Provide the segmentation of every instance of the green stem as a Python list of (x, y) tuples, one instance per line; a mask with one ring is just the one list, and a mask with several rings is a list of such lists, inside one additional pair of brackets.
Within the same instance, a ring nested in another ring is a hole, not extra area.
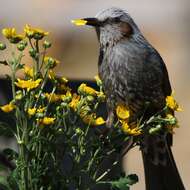
[(21, 170), (21, 190), (27, 190), (28, 188), (28, 181), (26, 169), (27, 169), (25, 157), (25, 153), (23, 144), (20, 144), (20, 157), (22, 165)]
[(47, 80), (48, 69), (46, 69), (43, 82), (41, 87), (37, 96), (38, 98), (37, 99), (34, 107), (36, 107), (38, 103), (38, 102), (40, 99), (40, 97), (42, 93), (48, 79)]
[(40, 68), (40, 70), (43, 68), (45, 55), (46, 55), (46, 51), (45, 47), (43, 53), (42, 58), (42, 62)]
[(38, 74), (40, 72), (39, 59), (39, 42), (40, 41), (36, 40), (36, 45), (35, 43), (37, 53), (36, 62), (36, 71), (37, 69), (36, 73)]
[(29, 38), (29, 42), (31, 47), (32, 47), (33, 50), (34, 48), (34, 47), (32, 43), (31, 38)]
[(45, 114), (46, 116), (47, 112), (49, 105), (50, 105), (53, 94), (54, 94), (57, 87), (55, 86), (54, 86), (50, 96), (50, 98), (46, 107), (46, 111)]
[(11, 67), (12, 71), (12, 76), (11, 81), (12, 91), (13, 99), (14, 99), (16, 94), (15, 83), (15, 77), (16, 79), (15, 74), (15, 69)]
[(92, 159), (89, 161), (87, 170), (90, 171), (91, 167), (92, 167), (93, 163), (95, 160), (98, 154), (101, 149), (101, 147), (99, 147), (95, 152)]
[(98, 182), (103, 178), (111, 171), (113, 166), (117, 165), (119, 162), (120, 161), (116, 161), (112, 164), (111, 168), (108, 169), (101, 175), (96, 179), (96, 182)]

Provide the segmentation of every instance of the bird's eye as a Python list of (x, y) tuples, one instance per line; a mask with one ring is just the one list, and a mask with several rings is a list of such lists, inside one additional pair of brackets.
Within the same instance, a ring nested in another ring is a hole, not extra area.
[(116, 17), (112, 20), (116, 23), (117, 23), (121, 22), (120, 17)]
[(116, 17), (112, 18), (114, 17), (110, 17), (106, 18), (103, 22), (102, 20), (102, 24), (107, 24), (120, 23), (121, 22), (120, 17)]

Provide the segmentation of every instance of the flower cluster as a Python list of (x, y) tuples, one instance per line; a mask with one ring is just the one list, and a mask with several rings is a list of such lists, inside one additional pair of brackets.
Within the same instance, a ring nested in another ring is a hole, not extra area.
[[(109, 133), (104, 135), (104, 131), (108, 130), (106, 127), (106, 122), (104, 118), (98, 110), (105, 102), (106, 97), (103, 91), (103, 87), (102, 82), (98, 76), (95, 77), (97, 86), (92, 88), (89, 84), (83, 83), (74, 91), (71, 87), (68, 79), (63, 76), (57, 76), (53, 69), (61, 63), (55, 58), (48, 55), (48, 50), (51, 46), (51, 43), (45, 39), (49, 33), (41, 29), (25, 25), (23, 34), (17, 34), (15, 28), (6, 28), (2, 30), (2, 34), (7, 38), (9, 42), (16, 46), (15, 51), (8, 59), (0, 62), (10, 68), (11, 72), (11, 86), (13, 99), (7, 104), (0, 106), (0, 114), (5, 114), (15, 121), (10, 126), (2, 127), (2, 122), (0, 128), (6, 129), (11, 135), (15, 137), (18, 147), (18, 152), (8, 149), (8, 156), (15, 163), (15, 167), (8, 175), (7, 180), (4, 184), (8, 184), (8, 190), (14, 183), (14, 189), (20, 189), (24, 190), (31, 189), (59, 189), (61, 185), (65, 189), (88, 189), (97, 185), (100, 180), (110, 172), (112, 167), (105, 171), (99, 176), (100, 171), (97, 169), (110, 154), (115, 153), (122, 149), (123, 145), (132, 137), (139, 141), (144, 133), (155, 134), (163, 129), (173, 134), (173, 129), (178, 126), (177, 121), (173, 114), (174, 111), (180, 111), (181, 109), (173, 97), (173, 95), (166, 97), (166, 105), (161, 112), (144, 121), (132, 123), (131, 120), (132, 114), (128, 107), (124, 104), (118, 104), (115, 109), (116, 114), (118, 119), (113, 130)], [(24, 64), (22, 58), (26, 52), (31, 58), (30, 66)], [(62, 169), (64, 160), (71, 162), (72, 169)], [(86, 21), (78, 19), (75, 23), (82, 26)], [(23, 72), (23, 78), (17, 78), (17, 71)], [(0, 42), (0, 50), (3, 51), (7, 46)], [(114, 166), (119, 164), (120, 158), (114, 162)], [(84, 180), (89, 179), (89, 183), (84, 182)], [(113, 179), (107, 176), (110, 181)]]
[[(27, 97), (32, 95), (33, 102), (29, 104), (29, 107), (25, 106), (24, 112), (28, 112), (28, 117), (34, 119), (37, 125), (49, 125), (54, 123), (56, 119), (55, 117), (51, 117), (47, 115), (48, 110), (51, 106), (51, 104), (62, 105), (66, 104), (67, 109), (76, 112), (85, 124), (94, 126), (101, 125), (105, 124), (105, 120), (101, 116), (97, 116), (96, 111), (97, 103), (105, 101), (105, 96), (102, 90), (102, 83), (98, 76), (95, 77), (97, 84), (100, 88), (99, 92), (86, 84), (82, 83), (78, 88), (78, 93), (73, 93), (68, 85), (68, 80), (64, 77), (57, 77), (53, 70), (60, 62), (56, 59), (50, 56), (43, 54), (43, 59), (39, 62), (39, 57), (40, 53), (38, 41), (41, 40), (49, 34), (43, 30), (38, 28), (34, 28), (27, 24), (24, 28), (24, 35), (17, 34), (15, 28), (6, 28), (2, 30), (2, 34), (12, 43), (18, 43), (18, 50), (21, 51), (20, 56), (20, 64), (15, 72), (20, 69), (23, 69), (25, 75), (24, 79), (14, 79), (13, 84), (21, 90), (19, 90), (14, 92), (15, 96), (15, 104), (10, 103), (1, 107), (1, 110), (5, 112), (11, 112), (17, 108), (19, 103)], [(21, 64), (22, 52), (28, 44), (26, 43), (27, 38), (31, 47), (29, 50), (29, 55), (34, 58), (37, 63), (31, 67)], [(46, 78), (50, 80), (54, 86), (52, 92), (45, 92), (43, 88), (45, 87)], [(51, 43), (46, 40), (44, 40), (42, 47), (46, 49), (50, 47)], [(7, 64), (13, 68), (13, 64), (9, 63)], [(31, 43), (33, 39), (34, 43)], [(45, 106), (46, 103), (49, 106)]]
[(24, 29), (25, 34), (28, 38), (32, 39), (31, 38), (37, 39), (35, 40), (40, 40), (44, 37), (48, 35), (49, 33), (44, 31), (41, 29), (37, 28), (33, 28), (29, 25), (26, 25)]
[(18, 43), (24, 39), (26, 37), (31, 38), (29, 39), (33, 38), (37, 40), (41, 40), (44, 37), (48, 35), (48, 32), (44, 32), (43, 30), (35, 28), (33, 28), (28, 25), (26, 25), (24, 29), (24, 33), (26, 34), (18, 34), (16, 33), (16, 29), (14, 28), (5, 28), (2, 30), (2, 34), (12, 43)]
[(18, 34), (16, 33), (16, 29), (14, 28), (6, 28), (2, 30), (2, 34), (12, 43), (17, 43), (24, 39), (24, 35), (20, 34)]
[(96, 101), (101, 101), (104, 96), (103, 92), (97, 91), (91, 87), (87, 86), (88, 85), (83, 83), (78, 87), (78, 91), (79, 95), (75, 94), (74, 95), (70, 104), (70, 107), (79, 114), (85, 124), (96, 126), (105, 124), (105, 120), (101, 117), (98, 117), (95, 112), (93, 112), (94, 103), (98, 102)]
[(142, 131), (139, 127), (138, 125), (132, 125), (128, 124), (129, 119), (130, 115), (130, 112), (124, 104), (119, 104), (116, 108), (116, 114), (121, 124), (123, 132), (129, 135), (136, 136), (140, 135), (142, 132)]
[(47, 66), (48, 64), (51, 69), (55, 67), (60, 63), (57, 59), (47, 56), (45, 56), (44, 61), (44, 62)]
[(171, 95), (166, 97), (166, 105), (160, 113), (157, 113), (147, 120), (143, 121), (145, 120), (141, 117), (140, 122), (130, 122), (130, 115), (131, 117), (130, 110), (123, 104), (121, 104), (117, 105), (116, 110), (116, 114), (119, 121), (121, 125), (121, 130), (128, 135), (134, 136), (138, 136), (142, 134), (147, 132), (147, 127), (148, 129), (148, 133), (151, 134), (156, 134), (161, 130), (165, 130), (170, 133), (174, 133), (174, 128), (179, 127), (177, 119), (174, 115), (173, 113), (176, 111), (182, 111), (181, 107), (178, 104), (174, 98), (172, 93)]
[(16, 86), (23, 89), (27, 89), (28, 92), (30, 90), (36, 88), (41, 84), (39, 83), (43, 80), (42, 79), (38, 79), (34, 81), (32, 79), (26, 80), (17, 79), (17, 82), (15, 82)]
[[(44, 38), (49, 34), (43, 30), (26, 25), (23, 34), (17, 34), (15, 28), (5, 28), (1, 32), (8, 41), (16, 46), (16, 52), (12, 53), (12, 57), (6, 60), (1, 62), (10, 68), (12, 72), (11, 77), (12, 92), (13, 98), (8, 104), (0, 106), (0, 110), (9, 116), (14, 118), (16, 130), (12, 130), (12, 125), (10, 131), (16, 139), (19, 149), (14, 162), (17, 163), (15, 171), (19, 180), (15, 182), (15, 188), (24, 190), (29, 189), (39, 189), (43, 186), (44, 189), (57, 189), (59, 182), (55, 185), (52, 180), (56, 174), (59, 181), (63, 181), (63, 186), (67, 184), (64, 180), (66, 179), (65, 174), (61, 173), (59, 163), (57, 159), (58, 150), (57, 144), (61, 136), (64, 140), (67, 155), (71, 154), (74, 164), (80, 166), (82, 170), (87, 170), (95, 184), (96, 178), (95, 171), (92, 172), (91, 163), (98, 164), (104, 156), (101, 141), (98, 140), (96, 135), (89, 139), (87, 137), (91, 131), (97, 129), (90, 126), (97, 126), (106, 124), (104, 118), (96, 113), (99, 105), (105, 100), (105, 96), (102, 90), (102, 84), (100, 79), (96, 75), (97, 86), (98, 91), (84, 83), (78, 87), (78, 91), (74, 92), (69, 85), (69, 81), (64, 76), (60, 77), (56, 76), (54, 69), (61, 62), (54, 58), (48, 55), (48, 49), (52, 45)], [(32, 63), (29, 65), (25, 65), (22, 59), (25, 53), (30, 55)], [(86, 160), (84, 165), (80, 165), (80, 161), (87, 158), (83, 157), (85, 152), (88, 152), (91, 157)], [(69, 182), (75, 184), (76, 175), (70, 174)], [(55, 172), (51, 178), (48, 168), (50, 164)], [(23, 78), (17, 78), (17, 71), (23, 72)], [(0, 42), (0, 50), (4, 50), (7, 46)], [(99, 158), (93, 158), (94, 150)], [(44, 184), (43, 179), (49, 179), (48, 183)], [(93, 148), (88, 146), (92, 143), (97, 147)], [(44, 40), (41, 44), (40, 40)], [(93, 138), (94, 142), (91, 142)], [(114, 147), (110, 146), (110, 149)]]
[(173, 92), (171, 95), (166, 97), (166, 106), (172, 110), (175, 111), (182, 111), (181, 107), (180, 107), (176, 101), (173, 96)]

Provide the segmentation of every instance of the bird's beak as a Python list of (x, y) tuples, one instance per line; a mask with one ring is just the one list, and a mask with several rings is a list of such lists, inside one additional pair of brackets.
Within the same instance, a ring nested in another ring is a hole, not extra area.
[(82, 18), (84, 19), (80, 19), (72, 20), (71, 22), (78, 26), (88, 25), (93, 26), (95, 27), (100, 25), (100, 23), (97, 18)]

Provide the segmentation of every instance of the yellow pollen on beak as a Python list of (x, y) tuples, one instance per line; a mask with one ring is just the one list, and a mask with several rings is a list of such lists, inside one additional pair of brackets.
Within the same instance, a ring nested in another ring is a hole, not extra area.
[(81, 26), (86, 25), (87, 21), (82, 19), (75, 19), (77, 20), (72, 20), (71, 22), (78, 26)]

